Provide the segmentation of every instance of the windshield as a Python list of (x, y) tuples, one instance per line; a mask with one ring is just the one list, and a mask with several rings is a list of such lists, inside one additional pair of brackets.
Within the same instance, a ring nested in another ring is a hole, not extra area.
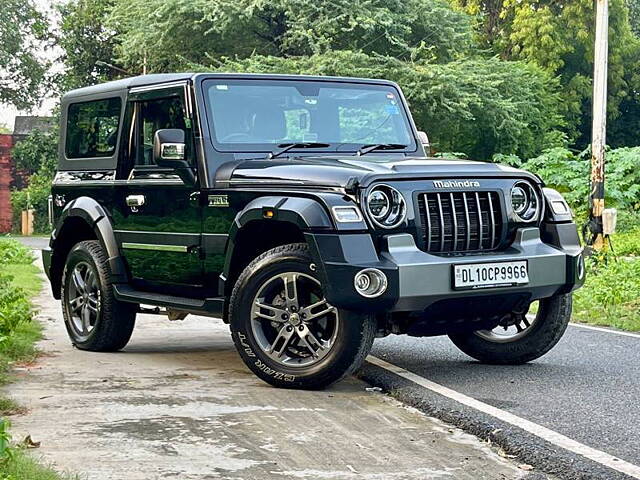
[(397, 144), (399, 151), (415, 151), (416, 147), (407, 116), (396, 89), (386, 85), (363, 84), (320, 81), (258, 80), (215, 80), (205, 81), (205, 90), (212, 137), (217, 149), (223, 151), (258, 152), (276, 150), (280, 144), (309, 143), (328, 144), (316, 147), (311, 151), (333, 151), (356, 152), (365, 145), (386, 144)]

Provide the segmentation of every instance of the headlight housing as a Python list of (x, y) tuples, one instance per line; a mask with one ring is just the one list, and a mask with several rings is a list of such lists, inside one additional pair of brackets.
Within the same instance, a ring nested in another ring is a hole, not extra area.
[(402, 224), (406, 217), (407, 209), (405, 200), (402, 194), (396, 189), (390, 186), (381, 184), (373, 187), (368, 193), (365, 201), (367, 214), (373, 223), (377, 226), (386, 229), (391, 229), (396, 228)]
[(529, 182), (521, 181), (517, 181), (513, 186), (510, 193), (512, 211), (517, 219), (522, 222), (532, 222), (538, 219), (541, 208), (541, 204), (539, 196), (534, 187)]

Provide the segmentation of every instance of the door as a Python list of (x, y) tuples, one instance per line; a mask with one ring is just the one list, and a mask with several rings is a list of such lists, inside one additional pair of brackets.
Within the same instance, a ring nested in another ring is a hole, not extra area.
[(123, 154), (126, 166), (120, 174), (125, 178), (124, 187), (119, 193), (117, 213), (114, 217), (116, 238), (130, 271), (135, 287), (144, 290), (190, 297), (197, 297), (203, 282), (203, 262), (200, 255), (201, 241), (202, 209), (198, 187), (185, 184), (175, 172), (155, 165), (152, 155), (154, 133), (160, 129), (181, 129), (185, 131), (186, 145), (185, 151), (186, 159), (195, 166), (191, 121), (186, 103), (185, 86), (174, 86), (169, 88), (132, 91), (127, 105), (128, 127), (128, 144)]

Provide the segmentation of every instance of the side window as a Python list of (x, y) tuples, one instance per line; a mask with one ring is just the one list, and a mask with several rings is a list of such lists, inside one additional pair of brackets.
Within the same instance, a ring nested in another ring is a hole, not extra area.
[(138, 122), (135, 161), (135, 166), (154, 166), (152, 154), (153, 150), (153, 143), (155, 132), (160, 129), (179, 129), (186, 130), (183, 105), (181, 99), (177, 97), (171, 97), (169, 98), (157, 99), (146, 101), (138, 102)]
[(66, 156), (73, 159), (92, 158), (107, 158), (112, 156), (115, 152), (117, 140), (121, 108), (121, 98), (111, 98), (102, 100), (70, 104), (68, 109), (65, 146)]

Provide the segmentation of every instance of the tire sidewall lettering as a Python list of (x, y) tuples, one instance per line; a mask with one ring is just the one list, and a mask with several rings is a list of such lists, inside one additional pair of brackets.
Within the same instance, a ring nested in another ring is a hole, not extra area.
[(261, 360), (258, 357), (253, 351), (247, 340), (247, 335), (243, 333), (239, 332), (237, 334), (239, 342), (242, 347), (244, 353), (248, 357), (255, 359), (254, 365), (263, 372), (268, 375), (273, 377), (273, 378), (287, 382), (294, 382), (297, 376), (281, 372), (276, 370), (266, 364)]

